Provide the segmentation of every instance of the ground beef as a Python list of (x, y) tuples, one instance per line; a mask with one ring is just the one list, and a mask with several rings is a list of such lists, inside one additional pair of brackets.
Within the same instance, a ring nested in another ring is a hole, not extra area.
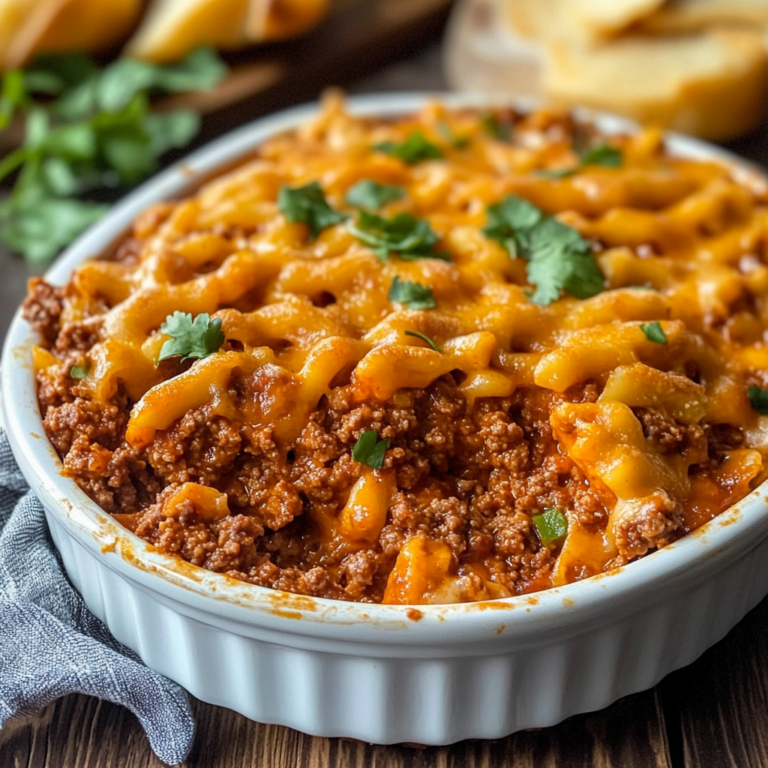
[[(99, 316), (60, 326), (62, 292), (35, 282), (26, 311), (62, 362), (38, 373), (39, 397), (46, 431), (63, 461), (65, 470), (102, 507), (162, 551), (176, 554), (193, 564), (256, 584), (310, 595), (371, 602), (381, 602), (390, 572), (403, 545), (417, 535), (446, 544), (453, 562), (455, 599), (482, 599), (488, 580), (511, 595), (548, 587), (557, 556), (557, 546), (542, 546), (531, 517), (548, 508), (566, 509), (570, 520), (587, 530), (604, 531), (609, 516), (600, 494), (554, 440), (550, 423), (551, 411), (563, 402), (596, 402), (600, 389), (592, 382), (560, 394), (546, 390), (520, 388), (511, 397), (479, 399), (470, 410), (455, 377), (449, 373), (423, 389), (399, 390), (386, 402), (357, 402), (351, 384), (336, 386), (318, 405), (298, 437), (288, 445), (279, 443), (271, 426), (259, 424), (259, 418), (230, 421), (208, 405), (189, 412), (140, 451), (126, 443), (124, 433), (132, 404), (122, 390), (107, 404), (93, 401), (90, 390), (69, 373), (102, 332)], [(382, 469), (393, 473), (397, 487), (383, 528), (375, 540), (357, 546), (333, 537), (333, 526), (355, 482), (368, 470), (350, 456), (363, 430), (373, 430), (390, 441)], [(617, 514), (615, 530), (621, 557), (629, 560), (667, 542), (680, 524), (680, 507), (662, 491)], [(712, 457), (740, 444), (744, 437), (722, 424), (703, 429), (670, 420), (657, 410), (634, 409), (646, 436), (663, 453), (702, 451)], [(237, 413), (249, 413), (293, 385), (289, 373), (266, 365), (253, 374), (235, 376), (227, 391)], [(212, 521), (189, 500), (167, 507), (174, 493), (188, 482), (210, 486), (226, 494), (230, 515)], [(176, 376), (191, 364), (169, 359), (157, 368), (162, 378)]]
[(49, 347), (53, 345), (59, 332), (59, 320), (63, 306), (63, 300), (67, 289), (52, 286), (40, 278), (34, 278), (29, 283), (28, 294), (22, 306), (22, 315), (32, 326), (35, 331), (40, 334), (43, 345)]

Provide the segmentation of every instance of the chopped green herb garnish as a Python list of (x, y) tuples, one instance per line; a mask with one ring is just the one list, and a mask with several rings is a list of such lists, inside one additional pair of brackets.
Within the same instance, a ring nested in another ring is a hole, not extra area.
[(417, 219), (410, 213), (402, 212), (387, 218), (362, 210), (356, 223), (349, 225), (349, 229), (359, 240), (372, 249), (381, 260), (388, 260), (390, 253), (395, 253), (404, 260), (412, 260), (422, 258), (437, 258), (448, 260), (444, 254), (434, 252), (433, 248), (438, 241), (438, 237), (432, 230), (428, 221)]
[(225, 340), (225, 336), (221, 329), (221, 318), (211, 319), (209, 313), (202, 313), (193, 319), (191, 314), (177, 311), (167, 317), (159, 330), (172, 338), (165, 341), (161, 349), (158, 362), (168, 357), (181, 356), (181, 362), (193, 358), (201, 359), (217, 352)]
[(525, 199), (512, 195), (488, 208), (488, 225), (484, 231), (487, 236), (501, 243), (513, 257), (522, 257), (528, 261), (527, 270), (528, 280), (537, 288), (532, 297), (534, 303), (546, 305), (559, 298), (561, 289), (577, 298), (590, 298), (604, 289), (604, 278), (597, 264), (588, 241), (584, 239), (578, 231), (547, 215)]
[(749, 386), (747, 392), (752, 409), (762, 415), (768, 415), (768, 390), (757, 386)]
[(563, 512), (557, 508), (546, 509), (542, 514), (532, 515), (532, 521), (535, 528), (543, 545), (547, 547), (564, 539), (568, 531), (568, 524), (567, 519)]
[(508, 143), (512, 141), (512, 125), (506, 121), (501, 121), (496, 113), (488, 113), (481, 118), (481, 123), (485, 132), (491, 137), (497, 140)]
[(294, 188), (286, 186), (281, 187), (278, 197), (278, 208), (286, 217), (289, 222), (306, 224), (309, 228), (311, 240), (315, 240), (323, 229), (335, 225), (348, 219), (348, 215), (334, 210), (327, 202), (322, 189), (316, 181), (303, 186)]
[(600, 293), (604, 288), (604, 277), (596, 261), (589, 242), (583, 238), (578, 231), (554, 218), (546, 218), (530, 232), (530, 252), (527, 272), (528, 280), (537, 287), (531, 301), (538, 304), (547, 305), (559, 298), (561, 290), (579, 299), (585, 299)]
[(84, 193), (134, 183), (157, 169), (159, 157), (171, 148), (185, 146), (199, 130), (200, 116), (189, 110), (150, 113), (149, 94), (211, 89), (227, 74), (227, 67), (211, 49), (198, 49), (177, 65), (162, 66), (121, 58), (101, 70), (91, 58), (82, 54), (61, 54), (41, 57), (25, 71), (11, 70), (5, 73), (0, 88), (0, 129), (4, 128), (15, 113), (25, 118), (25, 137), (23, 145), (0, 160), (0, 179), (17, 173), (13, 191), (0, 206), (0, 241), (33, 263), (47, 262), (106, 212), (107, 206), (75, 197)]
[(419, 131), (414, 131), (402, 143), (386, 142), (374, 145), (371, 149), (394, 156), (408, 164), (415, 164), (423, 160), (432, 159), (439, 159), (443, 157), (442, 150), (430, 141)]
[(580, 161), (582, 166), (591, 165), (599, 165), (607, 167), (617, 167), (621, 166), (623, 159), (623, 155), (622, 150), (606, 143), (602, 143), (586, 150), (580, 156)]
[(395, 276), (392, 282), (388, 295), (388, 300), (406, 304), (410, 310), (423, 310), (432, 309), (437, 306), (430, 287), (415, 282), (407, 281), (401, 281), (399, 277)]
[(366, 430), (361, 432), (359, 437), (352, 451), (352, 459), (375, 469), (381, 469), (383, 465), (385, 454), (390, 444), (389, 439), (383, 439), (379, 440), (377, 432), (373, 430)]
[(510, 194), (499, 203), (489, 206), (487, 210), (488, 223), (483, 231), (486, 236), (497, 241), (507, 249), (512, 257), (525, 256), (529, 248), (529, 234), (544, 218), (543, 212), (531, 203), (524, 199)]
[(430, 338), (424, 334), (417, 331), (409, 330), (404, 330), (405, 335), (421, 339), (423, 341), (429, 345), (434, 351), (438, 352), (442, 352), (441, 348)]
[(89, 371), (89, 367), (87, 364), (82, 366), (80, 365), (73, 365), (70, 370), (69, 374), (71, 378), (77, 380), (81, 380), (87, 378)]
[(582, 168), (589, 165), (599, 165), (607, 167), (617, 167), (621, 166), (623, 159), (623, 154), (621, 150), (605, 143), (604, 143), (586, 150), (580, 154), (579, 159), (580, 163), (578, 167), (566, 168), (542, 169), (535, 170), (534, 174), (542, 178), (557, 179), (569, 177), (575, 174)]
[(649, 341), (659, 344), (665, 345), (668, 343), (667, 338), (658, 320), (653, 322), (643, 323), (639, 327)]
[(445, 121), (440, 121), (437, 126), (437, 129), (443, 139), (452, 147), (456, 149), (463, 149), (468, 147), (470, 143), (469, 137), (455, 134), (449, 125)]
[(348, 190), (345, 197), (345, 202), (350, 205), (361, 208), (372, 208), (377, 209), (387, 204), (401, 199), (406, 195), (406, 191), (403, 187), (392, 185), (382, 184), (370, 179), (360, 181)]
[(534, 171), (535, 175), (542, 178), (553, 179), (559, 179), (574, 176), (577, 170), (576, 168), (554, 168), (550, 169), (538, 169)]

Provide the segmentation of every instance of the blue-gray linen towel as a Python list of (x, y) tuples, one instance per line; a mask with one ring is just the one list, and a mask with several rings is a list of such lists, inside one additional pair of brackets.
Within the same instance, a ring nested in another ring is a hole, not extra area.
[(75, 692), (84, 693), (124, 705), (138, 717), (157, 756), (166, 763), (174, 764), (186, 759), (194, 736), (194, 722), (186, 694), (181, 687), (144, 666), (136, 654), (115, 640), (104, 624), (89, 611), (66, 577), (58, 553), (53, 546), (40, 502), (30, 491), (12, 455), (5, 432), (0, 429), (0, 727), (12, 716), (32, 714), (61, 696)]

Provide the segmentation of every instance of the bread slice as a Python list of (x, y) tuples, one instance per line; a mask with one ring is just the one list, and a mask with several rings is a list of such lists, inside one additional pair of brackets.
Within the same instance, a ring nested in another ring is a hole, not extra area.
[[(200, 45), (209, 45), (221, 49), (234, 49), (247, 44), (246, 24), (249, 11), (249, 0), (152, 0), (139, 29), (126, 45), (125, 54), (135, 58), (145, 59), (157, 63), (167, 63), (181, 59), (190, 51)], [(111, 5), (112, 0), (97, 0)]]
[(40, 0), (0, 0), (0, 66), (4, 68), (9, 49), (26, 22), (34, 12)]
[(607, 35), (618, 33), (640, 19), (650, 16), (662, 6), (664, 0), (502, 0), (501, 4), (506, 10), (507, 22), (517, 34), (535, 41), (568, 40), (595, 41)]
[(623, 38), (598, 46), (585, 46), (556, 42), (549, 46), (550, 56), (544, 79), (544, 92), (555, 99), (620, 113), (644, 123), (653, 123), (712, 140), (727, 140), (756, 127), (762, 116), (768, 95), (767, 56), (761, 33), (752, 30), (714, 29), (702, 33), (684, 36), (646, 37), (639, 36)]
[(731, 25), (762, 26), (768, 25), (768, 0), (669, 0), (658, 12), (643, 19), (638, 27), (641, 31), (653, 34), (677, 34), (694, 32), (716, 25)]
[(124, 39), (137, 22), (143, 8), (143, 0), (51, 0), (33, 3), (34, 8), (17, 31), (7, 49), (4, 64), (6, 68), (21, 67), (39, 53), (54, 53), (79, 50), (94, 52), (106, 49)]
[(451, 89), (462, 91), (538, 98), (542, 96), (544, 71), (546, 64), (546, 50), (540, 43), (513, 32), (508, 23), (508, 0), (465, 0), (457, 5), (447, 27), (443, 49), (444, 70)]
[(283, 39), (301, 34), (311, 28), (328, 12), (329, 0), (257, 0), (252, 2), (246, 26), (246, 33), (249, 39), (254, 42)]

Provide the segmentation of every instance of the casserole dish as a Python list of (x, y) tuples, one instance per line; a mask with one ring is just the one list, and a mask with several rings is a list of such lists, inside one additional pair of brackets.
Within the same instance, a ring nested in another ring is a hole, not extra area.
[[(159, 552), (123, 528), (65, 476), (41, 425), (30, 355), (35, 338), (25, 322), (16, 317), (4, 350), (2, 390), (6, 421), (16, 459), (45, 508), (52, 535), (75, 587), (118, 639), (137, 651), (148, 665), (180, 683), (200, 699), (236, 710), (258, 721), (283, 724), (317, 735), (346, 736), (382, 743), (412, 741), (440, 745), (467, 738), (495, 738), (523, 728), (548, 726), (574, 713), (600, 708), (621, 696), (651, 686), (666, 673), (689, 662), (724, 635), (764, 594), (768, 584), (766, 508), (762, 486), (701, 528), (642, 560), (601, 576), (530, 595), (468, 604), (409, 606), (350, 603), (273, 591), (211, 573)], [(164, 173), (127, 198), (59, 260), (47, 279), (63, 283), (75, 265), (104, 251), (148, 205), (180, 194), (194, 181), (236, 161), (268, 137), (301, 124), (316, 108), (311, 106), (285, 112), (235, 132)], [(352, 114), (395, 115), (415, 110), (426, 98), (417, 95), (352, 99)], [(695, 141), (671, 136), (669, 148), (679, 155), (739, 161)], [(630, 130), (629, 123), (598, 115), (594, 121), (606, 134)], [(448, 105), (482, 106), (483, 100), (446, 97)]]

